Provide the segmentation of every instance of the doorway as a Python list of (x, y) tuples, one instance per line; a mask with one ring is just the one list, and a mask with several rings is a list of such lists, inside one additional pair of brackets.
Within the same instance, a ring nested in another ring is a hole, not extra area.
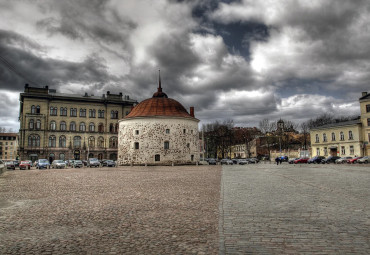
[(76, 160), (80, 160), (80, 151), (79, 150), (75, 150), (74, 153), (74, 159)]

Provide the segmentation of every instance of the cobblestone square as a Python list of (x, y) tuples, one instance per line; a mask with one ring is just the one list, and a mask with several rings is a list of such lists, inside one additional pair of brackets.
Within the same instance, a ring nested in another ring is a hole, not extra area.
[(222, 201), (220, 205), (220, 254), (370, 254), (370, 167), (362, 165), (291, 165), (285, 164), (279, 165), (262, 163), (255, 165), (235, 166), (223, 166), (222, 187)]
[(218, 239), (218, 217), (221, 168), (217, 166), (177, 166), (175, 167), (135, 167), (70, 169), (52, 170), (9, 171), (0, 177), (0, 254), (217, 254), (219, 246)]

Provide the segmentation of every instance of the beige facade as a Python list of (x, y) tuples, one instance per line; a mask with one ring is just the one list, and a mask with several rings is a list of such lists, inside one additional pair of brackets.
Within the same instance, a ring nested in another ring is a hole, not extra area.
[(344, 122), (335, 123), (315, 128), (310, 130), (311, 140), (312, 156), (327, 156), (331, 155), (338, 156), (362, 156), (369, 155), (370, 151), (369, 141), (370, 143), (370, 94), (363, 92), (362, 96), (359, 100), (360, 102), (361, 114), (360, 119)]
[(0, 133), (0, 159), (3, 160), (16, 160), (18, 155), (18, 134), (16, 133)]
[(101, 159), (106, 158), (117, 159), (118, 135), (118, 119), (126, 116), (137, 102), (131, 99), (127, 96), (112, 94), (108, 91), (104, 96), (80, 95), (57, 93), (47, 87), (43, 88), (34, 88), (26, 85), (24, 93), (20, 93), (20, 133), (19, 150), (21, 159), (28, 159), (35, 160), (39, 158), (45, 158), (50, 160), (57, 159), (85, 159), (93, 157)]
[(311, 130), (311, 150), (312, 156), (327, 156), (331, 155), (336, 156), (362, 156), (363, 154), (362, 144), (363, 144), (361, 124), (360, 120), (351, 121), (331, 124), (316, 128)]
[(363, 142), (363, 147), (365, 155), (370, 155), (370, 94), (365, 92), (363, 92), (363, 94), (359, 101), (360, 101), (361, 115), (362, 130)]

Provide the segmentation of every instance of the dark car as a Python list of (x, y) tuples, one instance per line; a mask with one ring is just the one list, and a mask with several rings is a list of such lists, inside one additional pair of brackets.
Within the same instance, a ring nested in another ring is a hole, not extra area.
[(309, 159), (307, 163), (310, 164), (317, 164), (321, 163), (322, 160), (326, 158), (323, 156), (316, 156), (314, 157)]
[(282, 156), (278, 157), (280, 158), (282, 162), (288, 162), (289, 159), (288, 156)]
[(217, 165), (217, 161), (214, 159), (212, 158), (208, 160), (208, 164), (211, 165)]
[(104, 162), (103, 160), (102, 166), (113, 167), (117, 166), (116, 165), (114, 161), (112, 160), (105, 160)]
[(322, 160), (321, 163), (324, 164), (335, 163), (335, 161), (341, 157), (338, 156), (331, 156), (327, 157), (328, 158)]
[(221, 159), (220, 163), (221, 163), (222, 166), (224, 164), (229, 165), (233, 165), (234, 164), (232, 160), (228, 159)]

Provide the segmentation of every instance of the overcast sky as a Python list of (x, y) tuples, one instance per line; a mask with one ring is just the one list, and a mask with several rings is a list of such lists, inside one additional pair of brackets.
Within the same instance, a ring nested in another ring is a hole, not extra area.
[(204, 123), (232, 118), (237, 126), (257, 126), (260, 120), (266, 118), (273, 120), (284, 118), (298, 123), (324, 113), (343, 115), (360, 114), (358, 99), (363, 91), (370, 91), (370, 1), (320, 0), (261, 0), (223, 1), (201, 0), (188, 1), (152, 0), (112, 0), (34, 1), (0, 0), (0, 126), (18, 131), (19, 93), (23, 91), (25, 82), (35, 86), (48, 86), (60, 92), (101, 95), (109, 91), (116, 93), (122, 92), (139, 101), (149, 98), (156, 91), (158, 68), (161, 72), (163, 91), (187, 107), (194, 106), (196, 116)]

